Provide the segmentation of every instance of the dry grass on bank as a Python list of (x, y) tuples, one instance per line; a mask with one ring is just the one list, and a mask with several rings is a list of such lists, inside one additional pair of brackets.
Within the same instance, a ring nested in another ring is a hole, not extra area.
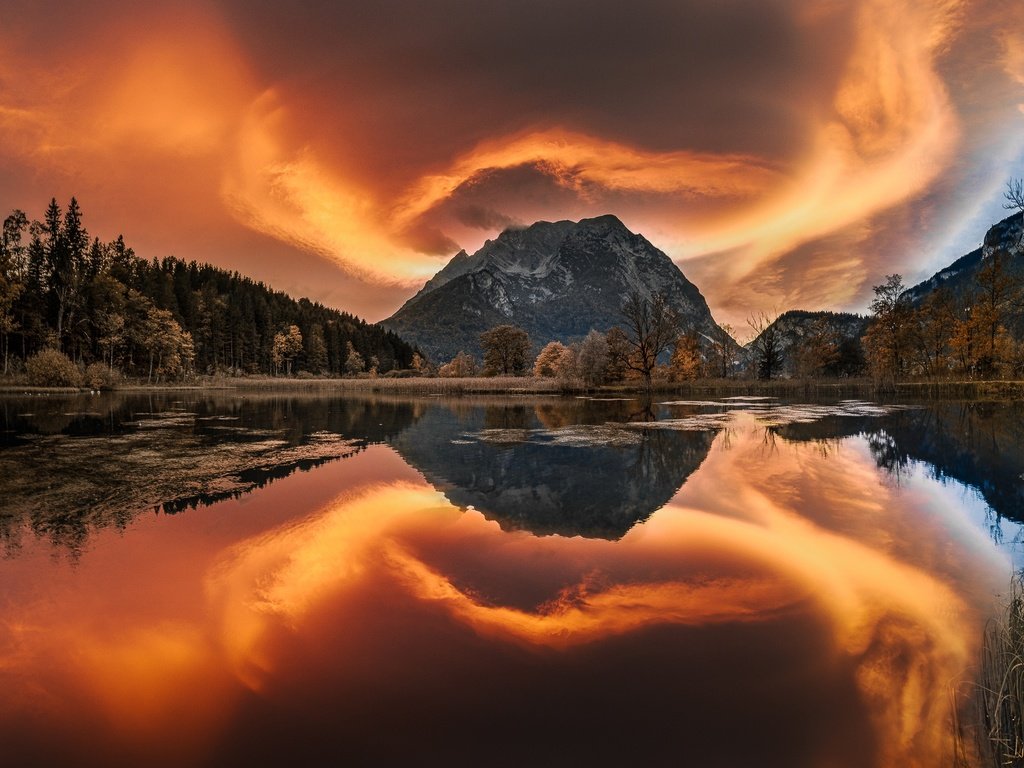
[[(516, 377), (431, 378), (423, 377), (395, 378), (311, 378), (202, 376), (188, 381), (148, 384), (144, 381), (125, 381), (115, 387), (118, 391), (213, 390), (304, 392), (331, 392), (362, 394), (380, 393), (455, 396), (473, 394), (614, 394), (643, 395), (643, 387), (639, 381), (589, 388), (553, 379), (528, 376)], [(845, 379), (775, 379), (767, 381), (736, 378), (732, 379), (706, 379), (684, 382), (654, 381), (653, 394), (700, 397), (753, 396), (843, 398), (988, 399), (1024, 399), (1024, 381), (908, 381), (881, 389), (869, 378)], [(74, 393), (82, 390), (29, 386), (21, 377), (0, 378), (0, 393)]]
[(1002, 611), (988, 623), (984, 634), (976, 681), (959, 687), (954, 698), (954, 735), (956, 748), (955, 763), (959, 768), (1021, 768), (1024, 764), (1024, 573), (1018, 571), (1013, 577)]
[(501, 393), (516, 394), (539, 393), (558, 394), (564, 389), (554, 378), (510, 377), (437, 378), (414, 377), (406, 378), (339, 378), (289, 379), (269, 377), (228, 378), (214, 377), (206, 381), (212, 386), (223, 386), (244, 390), (333, 391), (361, 393), (461, 394), (482, 393)]

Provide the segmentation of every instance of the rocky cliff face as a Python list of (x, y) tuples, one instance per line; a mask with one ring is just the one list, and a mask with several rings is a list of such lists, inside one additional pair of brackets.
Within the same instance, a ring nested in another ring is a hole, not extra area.
[(631, 232), (613, 215), (578, 221), (538, 222), (527, 228), (507, 230), (472, 255), (460, 252), (383, 325), (415, 344), (434, 361), (447, 361), (461, 350), (479, 355), (479, 334), (496, 324), (510, 323), (526, 329), (536, 349), (553, 340), (568, 342), (582, 337), (593, 328), (603, 332), (622, 323), (620, 310), (627, 294), (635, 290), (647, 295), (664, 293), (681, 318), (684, 330), (695, 329), (708, 335), (720, 333), (703, 296), (668, 257), (642, 236)]

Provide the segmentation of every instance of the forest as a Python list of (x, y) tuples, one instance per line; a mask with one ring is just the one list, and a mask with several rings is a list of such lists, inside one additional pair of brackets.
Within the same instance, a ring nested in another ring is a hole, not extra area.
[(393, 333), (348, 314), (305, 299), (296, 300), (242, 275), (207, 264), (170, 257), (148, 261), (137, 256), (120, 235), (108, 244), (89, 237), (77, 199), (72, 198), (64, 211), (53, 198), (40, 221), (30, 219), (23, 211), (15, 210), (4, 220), (0, 253), (0, 355), (3, 374), (26, 371), (49, 384), (76, 385), (75, 371), (86, 370), (88, 379), (103, 383), (123, 375), (152, 383), (201, 374), (305, 374), (309, 375), (374, 374), (410, 367), (416, 350)]
[[(54, 386), (111, 386), (125, 377), (154, 384), (204, 375), (367, 376), (390, 375), (456, 377), (527, 375), (557, 379), (570, 389), (633, 381), (646, 386), (711, 378), (841, 378), (869, 376), (884, 387), (905, 379), (966, 379), (1019, 378), (1024, 372), (1024, 276), (1017, 262), (1024, 226), (1006, 242), (996, 236), (971, 279), (954, 291), (944, 285), (916, 297), (894, 273), (876, 287), (867, 318), (840, 313), (790, 311), (778, 317), (760, 315), (749, 320), (752, 340), (739, 347), (728, 325), (712, 337), (683, 327), (662, 296), (629, 295), (620, 312), (621, 325), (605, 333), (595, 331), (569, 345), (554, 340), (541, 347), (520, 328), (501, 325), (482, 334), (483, 362), (461, 352), (451, 362), (431, 362), (391, 331), (307, 299), (296, 300), (238, 273), (173, 257), (140, 259), (120, 236), (107, 244), (88, 235), (75, 197), (64, 211), (53, 198), (39, 222), (17, 209), (4, 220), (0, 252), (0, 364), (4, 375), (24, 373), (29, 383)], [(1024, 212), (1024, 190), (1018, 181), (1007, 194), (1010, 209)]]

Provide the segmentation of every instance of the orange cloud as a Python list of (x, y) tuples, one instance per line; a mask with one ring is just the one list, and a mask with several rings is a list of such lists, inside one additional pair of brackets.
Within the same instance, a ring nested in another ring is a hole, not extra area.
[[(853, 303), (878, 270), (873, 220), (929, 194), (963, 148), (964, 117), (939, 72), (963, 27), (966, 0), (860, 0), (854, 5), (822, 0), (788, 9), (797, 35), (848, 35), (818, 77), (800, 83), (799, 103), (780, 80), (779, 91), (754, 94), (723, 81), (694, 92), (736, 93), (779, 119), (787, 138), (755, 152), (731, 151), (690, 128), (715, 122), (717, 115), (693, 113), (675, 143), (665, 128), (643, 141), (572, 108), (546, 118), (534, 108), (517, 120), (453, 117), (454, 105), (436, 111), (426, 140), (401, 122), (404, 113), (391, 102), (408, 98), (418, 120), (423, 95), (405, 93), (386, 64), (340, 57), (322, 93), (308, 83), (321, 75), (283, 76), (227, 21), (231, 13), (200, 2), (171, 11), (102, 15), (53, 50), (5, 28), (0, 53), (0, 135), (5, 155), (21, 164), (19, 173), (46, 180), (60, 178), (67, 189), (84, 178), (109, 195), (110, 207), (132, 207), (130, 228), (173, 231), (172, 220), (192, 222), (198, 239), (219, 231), (230, 242), (239, 226), (315, 255), (393, 298), (393, 287), (413, 288), (438, 269), (454, 238), (472, 250), (488, 233), (460, 223), (445, 203), (472, 208), (482, 176), (494, 180), (480, 220), (499, 222), (533, 216), (550, 219), (614, 212), (651, 238), (692, 273), (724, 319), (740, 323), (754, 301), (758, 306), (803, 303), (822, 306)], [(1012, 20), (994, 34), (1005, 73), (1024, 80), (1024, 46)], [(501, 177), (524, 167), (536, 168), (554, 194), (531, 201)], [(388, 118), (387, 139), (375, 140), (375, 130), (374, 98)], [(363, 97), (358, 86), (363, 78), (398, 90)], [(452, 93), (488, 94), (459, 81)], [(690, 134), (704, 136), (700, 149), (686, 145)], [(188, 255), (188, 241), (164, 246)], [(659, 116), (644, 113), (636, 118), (647, 126)], [(159, 199), (166, 200), (166, 213), (152, 211)], [(355, 99), (351, 113), (337, 100)], [(708, 102), (730, 108), (728, 98)], [(482, 115), (494, 104), (477, 104)]]
[(601, 190), (743, 198), (764, 194), (780, 181), (780, 176), (770, 163), (762, 159), (739, 155), (720, 155), (682, 151), (652, 152), (562, 129), (550, 129), (514, 136), (489, 139), (462, 156), (442, 174), (421, 179), (397, 206), (399, 222), (412, 220), (445, 199), (480, 171), (514, 167), (543, 162), (558, 181), (586, 198), (591, 187)]
[(426, 279), (440, 267), (439, 263), (399, 244), (389, 232), (373, 190), (358, 185), (324, 165), (310, 147), (291, 147), (282, 136), (283, 109), (272, 90), (256, 99), (249, 108), (238, 136), (234, 162), (226, 171), (221, 184), (221, 192), (229, 208), (238, 219), (253, 229), (332, 260), (366, 280), (388, 284), (412, 284)]
[[(154, 154), (196, 155), (217, 152), (231, 139), (231, 123), (252, 85), (242, 55), (216, 16), (191, 8), (170, 14), (151, 11), (140, 28), (135, 23), (115, 22), (94, 34), (103, 56), (71, 51), (55, 67), (0, 54), (0, 79), (11, 86), (0, 97), (0, 125), (13, 151), (65, 167), (81, 167), (90, 161), (90, 155), (122, 155), (133, 146)], [(32, 50), (28, 55), (43, 56), (43, 52)]]
[[(1004, 66), (1006, 73), (1019, 84), (1024, 86), (1024, 35), (1018, 31), (1007, 30), (998, 35), (1004, 52)], [(1018, 13), (1017, 26), (1024, 20), (1024, 13)], [(1018, 106), (1024, 113), (1024, 102)]]
[[(923, 193), (949, 162), (959, 137), (958, 119), (935, 64), (956, 31), (961, 2), (930, 3), (872, 1), (860, 5), (854, 51), (834, 99), (834, 112), (812, 128), (809, 156), (794, 167), (788, 182), (755, 204), (735, 210), (706, 225), (697, 224), (685, 239), (690, 256), (728, 251), (728, 282), (737, 284), (758, 267), (799, 246), (837, 232)], [(849, 262), (848, 269), (835, 269), (831, 280), (821, 274), (812, 289), (839, 299), (847, 298), (851, 285), (858, 286), (864, 274), (859, 262)]]

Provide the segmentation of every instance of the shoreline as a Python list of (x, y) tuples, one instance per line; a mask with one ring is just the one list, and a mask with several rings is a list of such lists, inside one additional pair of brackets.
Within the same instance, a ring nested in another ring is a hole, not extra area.
[[(604, 385), (591, 388), (561, 384), (554, 379), (530, 377), (410, 378), (365, 378), (295, 379), (271, 377), (236, 378), (209, 377), (191, 383), (171, 384), (125, 383), (102, 391), (119, 393), (235, 391), (240, 392), (336, 392), (350, 394), (469, 395), (478, 394), (537, 395), (626, 394), (643, 397), (644, 388), (631, 384)], [(652, 390), (653, 395), (671, 394), (697, 396), (739, 396), (743, 395), (869, 397), (880, 399), (911, 397), (932, 399), (965, 398), (1024, 399), (1024, 380), (950, 381), (907, 381), (883, 389), (867, 378), (847, 380), (823, 379), (810, 380), (794, 379), (764, 381), (740, 379), (710, 379), (694, 381), (656, 383)], [(0, 382), (0, 396), (97, 394), (101, 391), (88, 388), (46, 387)]]

